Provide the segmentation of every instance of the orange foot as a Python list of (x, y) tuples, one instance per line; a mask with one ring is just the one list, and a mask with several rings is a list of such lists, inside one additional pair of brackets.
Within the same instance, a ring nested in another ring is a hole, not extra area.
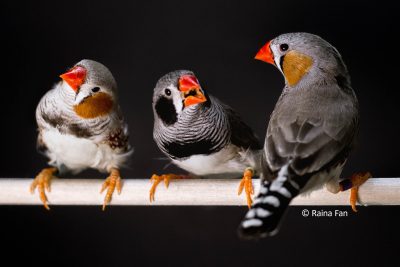
[(122, 189), (122, 184), (119, 170), (114, 168), (111, 170), (110, 174), (106, 179), (103, 184), (101, 189), (100, 192), (101, 194), (107, 187), (107, 190), (102, 208), (103, 212), (105, 210), (107, 203), (108, 205), (111, 201), (111, 200), (116, 187), (118, 194), (120, 194)]
[(251, 168), (246, 168), (246, 169), (244, 172), (243, 177), (239, 185), (238, 191), (238, 195), (240, 195), (242, 192), (244, 188), (245, 190), (246, 197), (247, 201), (247, 204), (250, 209), (251, 206), (253, 201), (252, 200), (251, 195), (254, 194), (254, 190), (252, 182), (252, 178), (254, 174), (254, 170)]
[(350, 189), (351, 189), (350, 196), (350, 203), (353, 211), (357, 213), (356, 204), (358, 200), (358, 191), (360, 186), (367, 180), (372, 177), (371, 173), (367, 172), (363, 172), (365, 173), (358, 173), (354, 174), (348, 179), (346, 179), (340, 182), (340, 191), (344, 191)]
[(169, 174), (159, 175), (153, 174), (151, 178), (150, 179), (151, 183), (152, 181), (153, 183), (149, 194), (150, 202), (155, 201), (155, 197), (154, 199), (156, 189), (158, 185), (163, 180), (166, 187), (167, 189), (169, 185), (171, 179), (184, 179), (188, 178), (188, 175), (183, 175)]
[(34, 180), (31, 184), (30, 190), (32, 194), (33, 194), (37, 186), (38, 190), (40, 199), (47, 210), (51, 210), (50, 209), (47, 203), (48, 201), (45, 191), (46, 189), (49, 193), (51, 190), (50, 185), (50, 181), (52, 178), (55, 172), (57, 172), (57, 169), (53, 167), (49, 167), (51, 168), (45, 168), (36, 176)]

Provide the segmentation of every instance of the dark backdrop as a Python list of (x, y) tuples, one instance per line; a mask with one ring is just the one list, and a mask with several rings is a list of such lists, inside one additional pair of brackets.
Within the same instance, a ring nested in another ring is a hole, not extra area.
[[(154, 172), (161, 172), (166, 162), (152, 140), (153, 117), (151, 107), (152, 90), (158, 78), (171, 70), (184, 68), (194, 70), (205, 89), (236, 109), (255, 130), (260, 137), (264, 137), (269, 115), (283, 87), (283, 76), (272, 66), (253, 60), (253, 56), (265, 42), (281, 33), (296, 31), (307, 31), (321, 36), (338, 48), (350, 70), (353, 86), (360, 100), (362, 117), (358, 148), (348, 162), (344, 175), (367, 169), (377, 177), (394, 177), (399, 175), (398, 152), (399, 148), (398, 91), (398, 42), (394, 40), (398, 27), (395, 10), (389, 1), (358, 2), (342, 1), (266, 1), (143, 1), (139, 3), (124, 1), (34, 1), (25, 4), (9, 1), (1, 3), (1, 103), (2, 125), (1, 134), (2, 146), (1, 177), (33, 177), (47, 162), (35, 151), (36, 129), (34, 110), (42, 95), (59, 80), (58, 75), (84, 57), (97, 60), (110, 68), (119, 83), (121, 105), (130, 127), (132, 145), (136, 148), (129, 169), (123, 172), (125, 177), (148, 177)], [(298, 265), (325, 266), (373, 266), (394, 260), (398, 249), (399, 207), (361, 207), (359, 213), (343, 218), (304, 219), (301, 215), (301, 208), (290, 208), (279, 235), (256, 243), (238, 241), (234, 231), (247, 208), (241, 207), (113, 207), (102, 213), (100, 207), (55, 207), (49, 212), (36, 207), (0, 207), (1, 258), (18, 253), (12, 260), (73, 266), (82, 265), (188, 265), (294, 266)], [(95, 172), (87, 172), (78, 176), (104, 177)]]

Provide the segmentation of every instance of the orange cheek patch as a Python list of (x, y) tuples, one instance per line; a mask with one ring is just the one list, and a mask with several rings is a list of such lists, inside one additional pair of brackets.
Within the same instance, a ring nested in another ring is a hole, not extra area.
[(111, 95), (109, 95), (105, 93), (101, 92), (93, 95), (84, 100), (83, 102), (79, 104), (74, 106), (74, 110), (77, 115), (81, 117), (86, 119), (90, 119), (106, 115), (111, 111), (113, 106), (113, 102), (110, 96)]
[(306, 55), (299, 53), (295, 51), (289, 51), (285, 56), (283, 62), (283, 72), (287, 81), (290, 86), (292, 86), (298, 83), (303, 76), (309, 71), (313, 63), (313, 62), (312, 58)]

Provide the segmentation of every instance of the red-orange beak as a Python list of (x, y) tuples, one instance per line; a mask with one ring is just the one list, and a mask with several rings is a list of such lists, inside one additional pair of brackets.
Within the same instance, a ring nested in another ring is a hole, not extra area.
[(271, 50), (270, 45), (271, 41), (270, 41), (264, 45), (258, 52), (255, 57), (255, 59), (257, 59), (271, 64), (275, 65), (274, 56)]
[(72, 68), (67, 72), (59, 76), (76, 92), (77, 92), (78, 88), (82, 85), (85, 79), (86, 75), (86, 69), (80, 66), (76, 66)]
[(179, 90), (183, 93), (184, 101), (184, 106), (187, 107), (192, 105), (201, 103), (207, 101), (207, 100), (202, 91), (198, 81), (196, 77), (193, 75), (184, 75), (180, 77), (179, 82)]

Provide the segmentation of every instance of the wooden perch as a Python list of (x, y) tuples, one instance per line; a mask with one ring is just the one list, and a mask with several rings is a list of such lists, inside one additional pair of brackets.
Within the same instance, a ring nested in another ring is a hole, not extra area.
[[(198, 179), (172, 180), (168, 189), (162, 183), (158, 186), (155, 197), (155, 202), (149, 203), (149, 190), (151, 186), (149, 179), (124, 179), (121, 196), (115, 192), (111, 205), (207, 205), (240, 206), (246, 205), (245, 197), (237, 195), (239, 180), (228, 179), (222, 180)], [(50, 205), (102, 205), (104, 196), (99, 193), (103, 180), (93, 179), (54, 179), (51, 184), (51, 192), (47, 194)], [(400, 178), (374, 178), (367, 181), (360, 189), (359, 193), (362, 203), (368, 205), (400, 205)], [(36, 192), (32, 195), (29, 190), (32, 179), (9, 178), (0, 180), (0, 205), (42, 205)], [(322, 188), (308, 196), (298, 196), (290, 205), (349, 205), (349, 191), (336, 194), (332, 194)], [(259, 186), (259, 180), (254, 178), (253, 182), (257, 194)]]

